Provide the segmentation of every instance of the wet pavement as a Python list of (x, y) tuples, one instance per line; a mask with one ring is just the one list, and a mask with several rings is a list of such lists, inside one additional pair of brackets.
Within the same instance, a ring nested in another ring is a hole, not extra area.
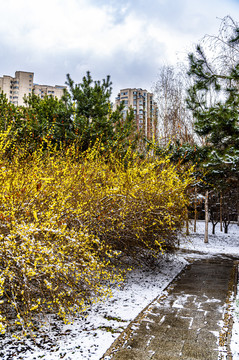
[(237, 273), (237, 264), (233, 259), (213, 258), (211, 259), (201, 259), (193, 262), (176, 278), (162, 296), (156, 299), (146, 308), (138, 316), (117, 339), (101, 359), (108, 360), (176, 360), (180, 359), (189, 360), (213, 360), (232, 359), (230, 352), (230, 331), (232, 323), (232, 313), (231, 309), (236, 287)]

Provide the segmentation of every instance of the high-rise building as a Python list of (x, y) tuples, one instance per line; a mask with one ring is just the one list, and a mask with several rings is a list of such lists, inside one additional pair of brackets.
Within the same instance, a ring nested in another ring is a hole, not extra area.
[(15, 105), (20, 106), (24, 106), (24, 97), (30, 95), (28, 94), (34, 93), (42, 98), (46, 95), (51, 95), (60, 99), (63, 94), (63, 89), (67, 87), (63, 86), (57, 86), (39, 85), (33, 83), (34, 76), (34, 72), (16, 71), (15, 74), (15, 78), (7, 75), (3, 75), (3, 77), (0, 77), (0, 93), (2, 90), (4, 94), (5, 93), (8, 100)]
[(3, 91), (6, 95), (9, 101), (11, 102), (15, 105), (22, 105), (24, 104), (23, 99), (25, 95), (30, 95), (28, 94), (32, 93), (33, 87), (33, 81), (34, 73), (30, 72), (16, 71), (15, 73), (15, 77), (10, 77), (12, 76), (5, 75), (2, 77), (0, 77), (0, 91)]
[(158, 139), (158, 108), (156, 103), (153, 99), (153, 94), (147, 91), (140, 88), (127, 88), (121, 90), (116, 98), (115, 104), (116, 106), (123, 102), (124, 104), (124, 108), (123, 112), (126, 117), (127, 111), (131, 108), (133, 109), (137, 126), (137, 130), (142, 132), (148, 139)]

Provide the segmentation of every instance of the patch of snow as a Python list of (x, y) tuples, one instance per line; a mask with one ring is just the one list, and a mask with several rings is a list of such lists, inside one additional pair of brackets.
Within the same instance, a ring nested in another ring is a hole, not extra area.
[[(228, 235), (220, 231), (220, 224), (217, 224), (215, 231), (215, 235), (212, 234), (212, 225), (210, 222), (208, 228), (209, 232), (209, 236), (208, 243), (204, 243), (204, 237), (205, 221), (197, 221), (196, 233), (193, 232), (193, 224), (190, 225), (190, 236), (186, 237), (182, 235), (179, 240), (180, 242), (180, 249), (184, 250), (188, 250), (197, 251), (202, 253), (209, 257), (212, 255), (216, 256), (221, 254), (238, 257), (239, 241), (239, 226), (234, 223), (229, 225), (228, 230)], [(199, 254), (193, 254), (193, 258), (196, 258), (202, 256)]]

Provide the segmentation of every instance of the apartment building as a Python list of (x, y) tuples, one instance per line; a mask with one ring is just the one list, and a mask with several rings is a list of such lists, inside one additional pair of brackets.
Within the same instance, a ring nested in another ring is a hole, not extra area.
[(3, 75), (3, 77), (0, 77), (0, 92), (3, 91), (6, 95), (8, 100), (12, 103), (17, 106), (24, 106), (24, 97), (30, 95), (28, 94), (34, 93), (42, 98), (46, 95), (51, 95), (54, 97), (60, 98), (62, 97), (65, 86), (54, 86), (42, 85), (34, 84), (33, 80), (34, 80), (34, 72), (16, 71), (15, 74), (15, 78), (7, 75)]
[(57, 98), (61, 98), (63, 95), (64, 89), (66, 89), (66, 86), (61, 86), (57, 85), (53, 86), (45, 85), (34, 84), (33, 90), (34, 94), (38, 95), (39, 97), (44, 98), (45, 95), (50, 96), (56, 97)]
[(133, 108), (138, 131), (140, 131), (149, 139), (158, 139), (158, 108), (156, 103), (153, 99), (153, 94), (147, 91), (140, 88), (127, 88), (121, 90), (116, 98), (115, 104), (116, 106), (123, 102), (124, 104), (124, 108), (123, 112), (125, 116), (129, 108)]

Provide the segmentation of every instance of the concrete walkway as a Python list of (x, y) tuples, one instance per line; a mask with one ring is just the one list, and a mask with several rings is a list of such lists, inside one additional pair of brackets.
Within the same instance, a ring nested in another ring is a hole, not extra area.
[(153, 301), (128, 327), (113, 344), (101, 359), (108, 360), (176, 360), (180, 359), (189, 360), (199, 359), (204, 360), (232, 359), (230, 354), (229, 339), (231, 320), (231, 314), (230, 310), (237, 274), (235, 265), (232, 259), (214, 258), (199, 260), (189, 265), (169, 287), (164, 295)]

